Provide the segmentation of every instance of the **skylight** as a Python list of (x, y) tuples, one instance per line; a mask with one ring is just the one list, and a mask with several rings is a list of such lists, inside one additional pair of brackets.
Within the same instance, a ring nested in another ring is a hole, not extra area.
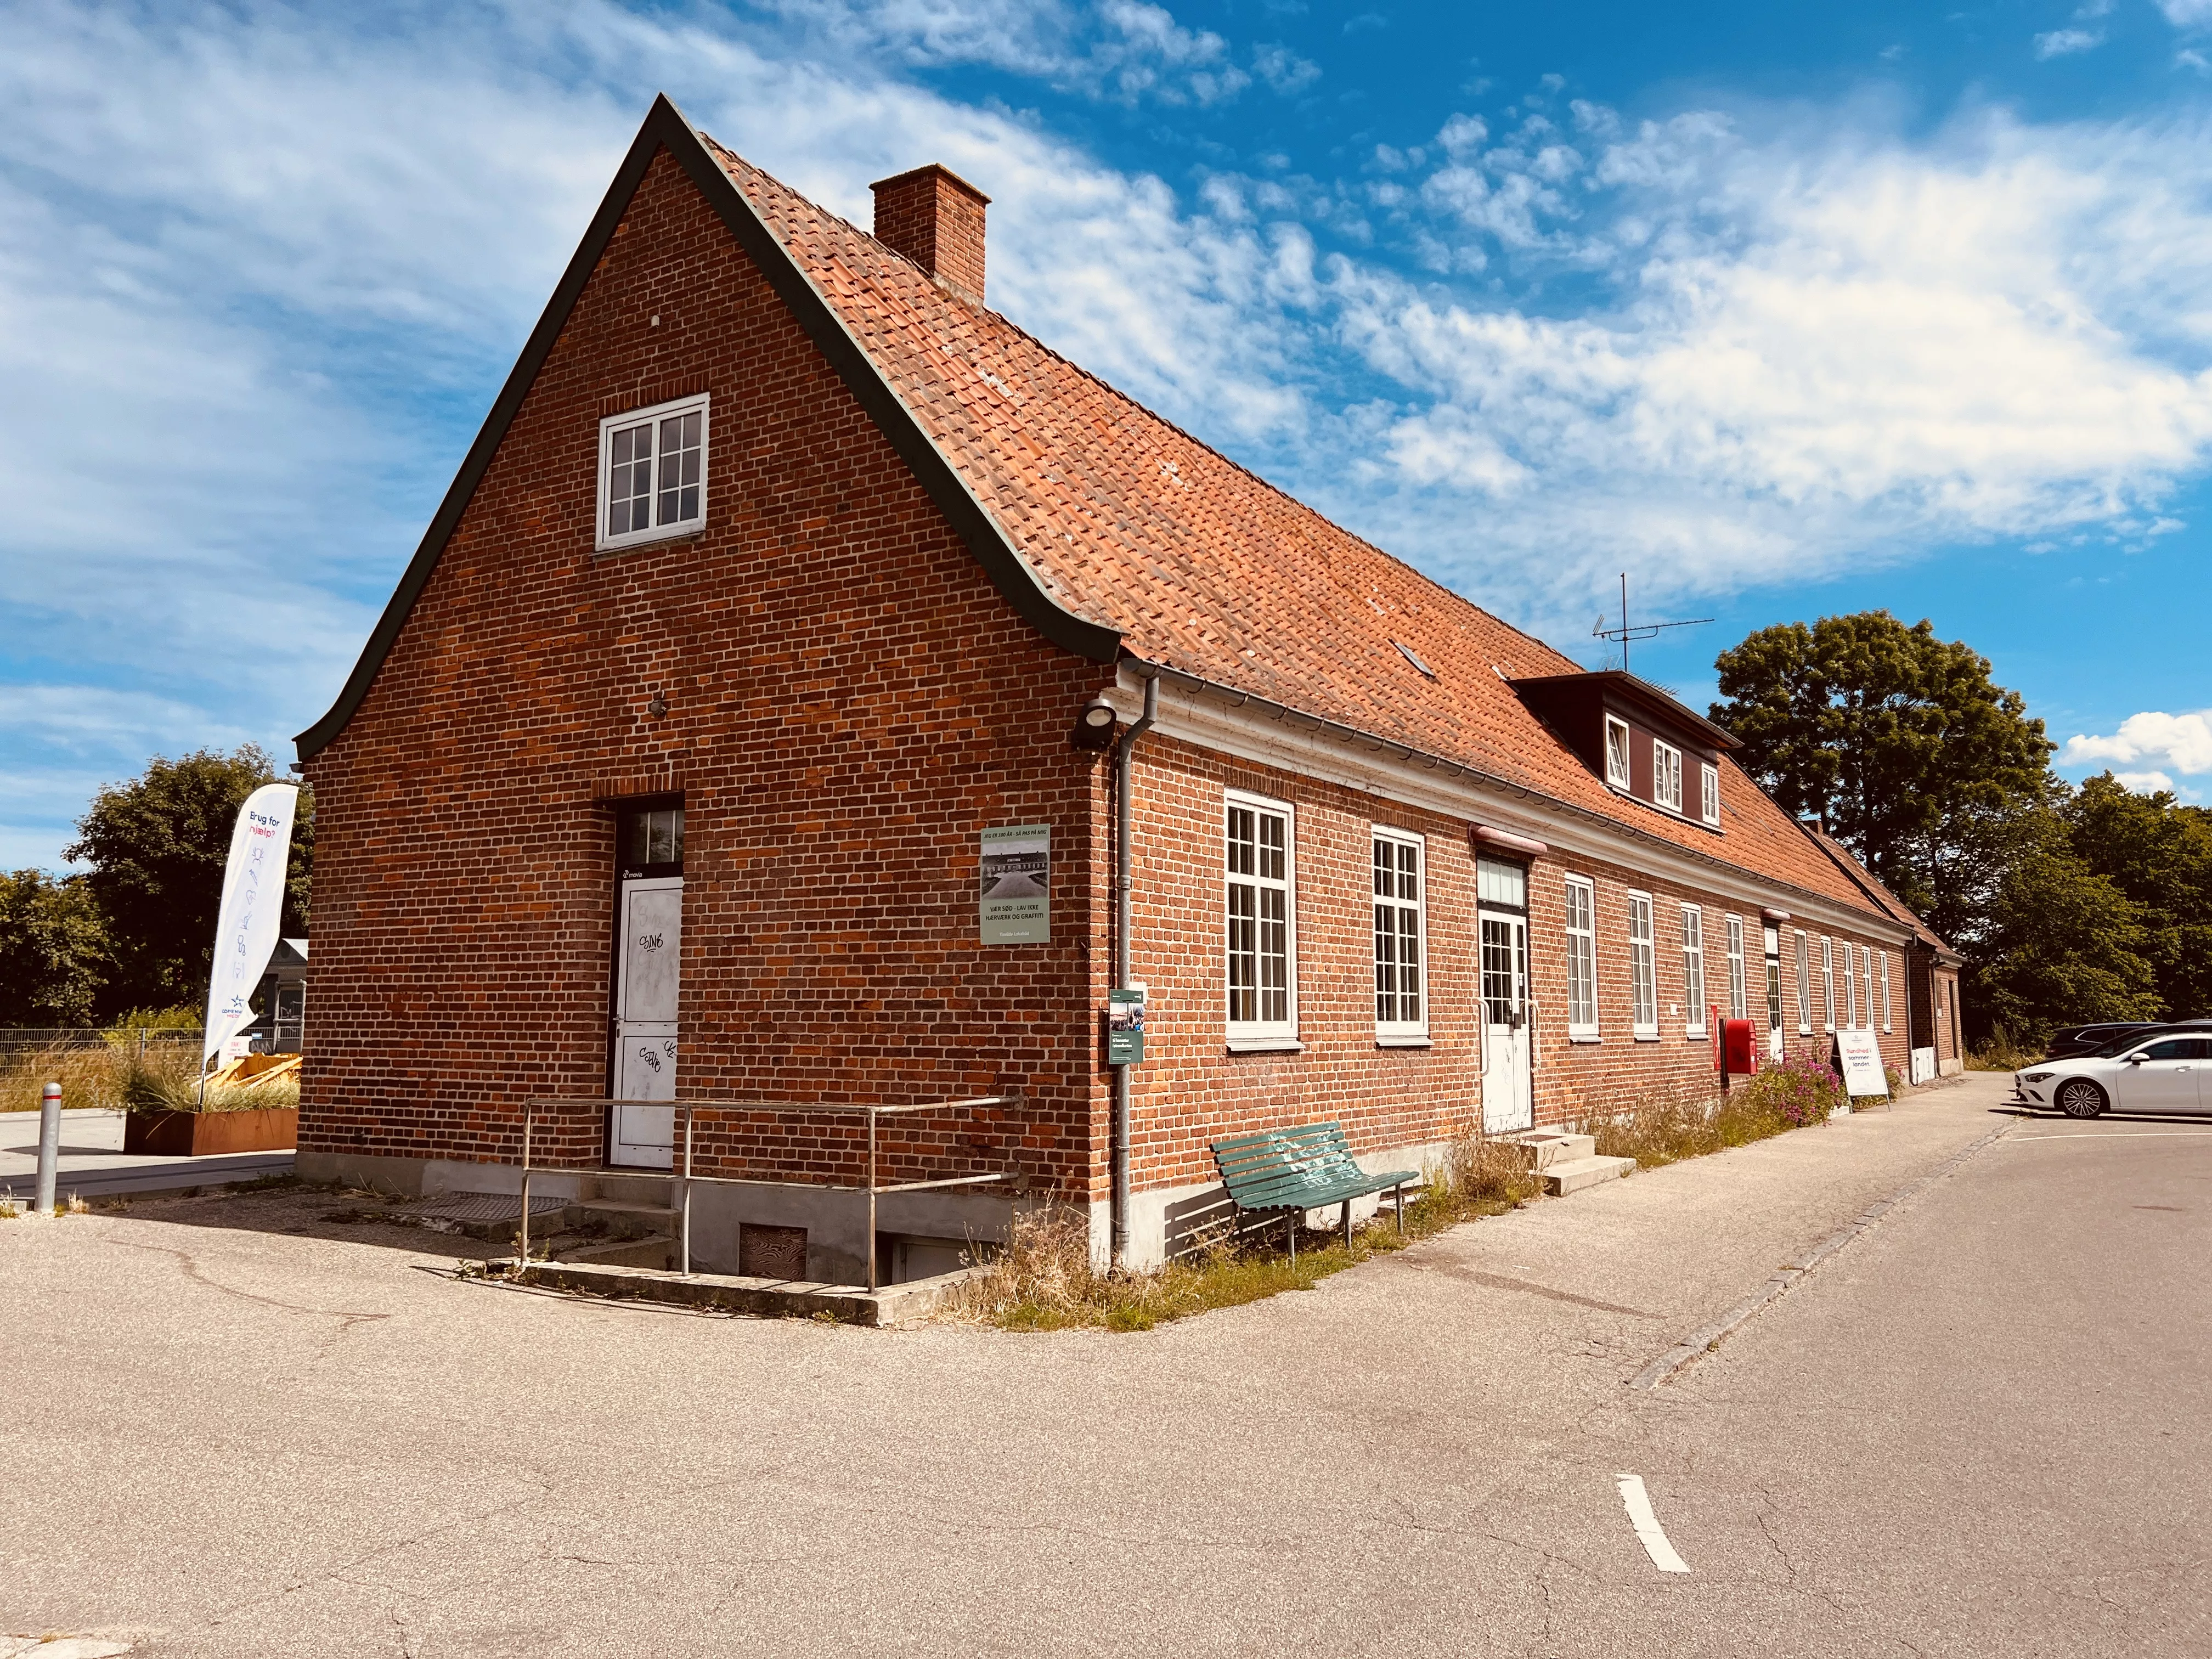
[(1410, 647), (1402, 641), (1393, 639), (1392, 642), (1410, 664), (1422, 674), (1432, 679), (1437, 678), (1435, 671)]

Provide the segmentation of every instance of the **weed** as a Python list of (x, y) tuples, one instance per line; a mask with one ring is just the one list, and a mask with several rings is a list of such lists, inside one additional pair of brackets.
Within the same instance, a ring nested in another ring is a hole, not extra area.
[(68, 1197), (66, 1202), (66, 1213), (76, 1215), (89, 1213), (91, 1206), (83, 1199), (72, 1192)]
[(2027, 1044), (2015, 1038), (2002, 1023), (1994, 1024), (1984, 1043), (1966, 1055), (1966, 1070), (2009, 1072), (2020, 1069), (2042, 1057), (2041, 1047)]
[(0, 1220), (20, 1218), (22, 1212), (13, 1199), (12, 1193), (0, 1197)]

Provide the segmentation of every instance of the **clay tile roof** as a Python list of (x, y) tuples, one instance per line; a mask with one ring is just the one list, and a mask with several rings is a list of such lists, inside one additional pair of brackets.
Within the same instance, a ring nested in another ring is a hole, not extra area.
[[(942, 288), (910, 261), (708, 139), (710, 151), (878, 366), (1048, 592), (1069, 612), (1119, 631), (1133, 656), (1449, 760), (1859, 910), (1878, 908), (1733, 763), (1723, 757), (1723, 838), (1615, 794), (1534, 715), (1501, 678), (1580, 672), (1578, 665), (1326, 519), (1049, 349), (1004, 317)], [(1434, 671), (1422, 674), (1401, 645)]]

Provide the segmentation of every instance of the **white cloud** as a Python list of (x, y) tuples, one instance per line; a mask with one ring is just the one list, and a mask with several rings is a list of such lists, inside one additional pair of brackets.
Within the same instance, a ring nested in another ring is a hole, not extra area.
[(2212, 21), (2212, 0), (2158, 0), (2159, 9), (2171, 24), (2179, 28), (2196, 28)]
[(2156, 771), (2140, 772), (2126, 771), (2113, 773), (2114, 781), (2132, 792), (2147, 794), (2160, 793), (2174, 793), (2174, 784), (2166, 773)]
[(2103, 44), (2106, 36), (2101, 33), (2069, 27), (2035, 34), (2033, 42), (2036, 58), (2045, 60), (2091, 50)]
[(2160, 712), (2137, 713), (2124, 720), (2117, 732), (2110, 736), (2075, 735), (2069, 739), (2059, 758), (2062, 764), (2078, 765), (2103, 762), (2127, 765), (2146, 762), (2158, 763), (2174, 772), (2188, 775), (2212, 772), (2212, 710), (2174, 715)]

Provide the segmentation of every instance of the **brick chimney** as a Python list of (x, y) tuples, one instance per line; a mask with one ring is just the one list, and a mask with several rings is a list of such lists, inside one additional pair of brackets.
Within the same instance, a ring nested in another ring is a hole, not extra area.
[(942, 166), (933, 164), (873, 183), (875, 237), (963, 295), (981, 304), (985, 290), (985, 216), (989, 198)]

